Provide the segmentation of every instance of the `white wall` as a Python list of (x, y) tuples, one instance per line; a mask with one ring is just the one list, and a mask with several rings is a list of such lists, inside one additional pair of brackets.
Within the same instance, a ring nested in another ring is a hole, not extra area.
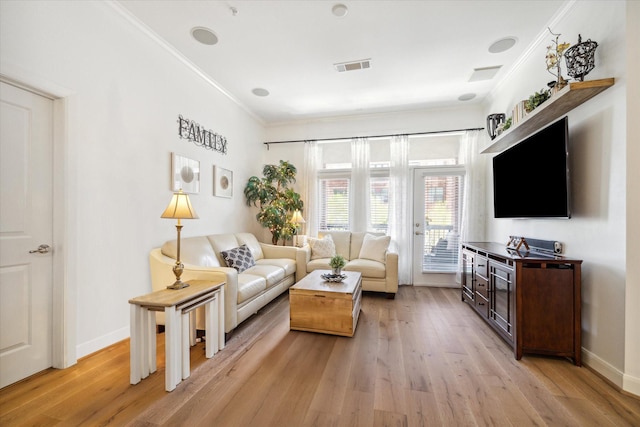
[(625, 333), (626, 337), (625, 360), (625, 374), (623, 380), (623, 389), (640, 396), (640, 334), (637, 329), (640, 324), (640, 311), (637, 306), (640, 301), (640, 263), (638, 262), (640, 249), (640, 192), (637, 187), (640, 182), (640, 120), (640, 98), (636, 95), (640, 93), (640, 81), (638, 77), (640, 68), (640, 2), (628, 1), (627, 5), (626, 38), (627, 66), (626, 75), (636, 77), (628, 80), (627, 85), (627, 212), (627, 255), (626, 286)]
[[(615, 85), (569, 113), (570, 156), (572, 203), (573, 217), (569, 220), (521, 220), (493, 219), (492, 211), (488, 213), (488, 240), (503, 241), (509, 234), (564, 242), (566, 256), (584, 260), (582, 268), (582, 321), (585, 362), (620, 386), (625, 363), (625, 275), (627, 260), (625, 248), (627, 238), (626, 225), (626, 174), (627, 166), (626, 105), (627, 87), (625, 55), (625, 1), (580, 1), (573, 4), (550, 26), (555, 33), (562, 33), (560, 40), (576, 44), (579, 32), (585, 40), (589, 38), (598, 42), (596, 54), (596, 68), (587, 76), (587, 80), (612, 77), (616, 79)], [(555, 78), (546, 72), (544, 60), (546, 49), (553, 37), (547, 32), (531, 53), (494, 93), (485, 113), (504, 112), (509, 116), (513, 106)], [(489, 173), (487, 189), (491, 189)]]
[[(171, 197), (169, 183), (170, 153), (174, 152), (201, 161), (201, 191), (190, 198), (201, 219), (184, 222), (183, 236), (245, 230), (256, 231), (256, 222), (251, 211), (245, 208), (242, 188), (248, 177), (258, 172), (260, 159), (246, 159), (264, 139), (262, 125), (182, 63), (109, 5), (101, 2), (4, 2), (0, 6), (0, 72), (4, 75), (67, 95), (66, 171), (62, 171), (67, 200), (64, 206), (68, 213), (66, 240), (68, 290), (77, 297), (70, 309), (75, 310), (77, 357), (83, 356), (129, 336), (129, 298), (151, 291), (148, 258), (149, 250), (176, 236), (175, 222), (159, 218)], [(228, 155), (204, 149), (178, 137), (177, 120), (179, 113), (228, 138)], [(214, 197), (212, 179), (214, 163), (234, 172), (234, 197), (230, 199)]]

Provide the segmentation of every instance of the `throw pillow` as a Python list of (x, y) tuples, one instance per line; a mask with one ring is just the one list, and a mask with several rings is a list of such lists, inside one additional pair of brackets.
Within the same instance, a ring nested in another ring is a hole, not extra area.
[(239, 247), (226, 251), (221, 251), (221, 254), (227, 266), (234, 268), (240, 273), (255, 265), (255, 261), (250, 250), (246, 244), (244, 244)]
[(325, 235), (322, 239), (312, 238), (308, 239), (311, 250), (311, 260), (323, 258), (331, 258), (336, 254), (335, 245), (331, 236), (332, 235)]
[(359, 258), (372, 260), (385, 263), (385, 254), (390, 242), (390, 236), (381, 236), (377, 237), (367, 233), (364, 237), (362, 246), (360, 251)]

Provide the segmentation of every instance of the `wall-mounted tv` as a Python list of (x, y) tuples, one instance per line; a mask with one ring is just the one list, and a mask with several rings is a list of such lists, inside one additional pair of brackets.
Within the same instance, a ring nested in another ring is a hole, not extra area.
[(568, 146), (568, 118), (564, 117), (543, 129), (536, 132), (493, 158), (494, 218), (571, 218)]

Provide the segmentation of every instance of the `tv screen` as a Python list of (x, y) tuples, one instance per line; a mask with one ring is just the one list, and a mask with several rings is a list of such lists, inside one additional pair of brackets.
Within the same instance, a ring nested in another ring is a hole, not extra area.
[(564, 118), (531, 135), (493, 158), (494, 218), (570, 218), (570, 197), (568, 150), (568, 119)]

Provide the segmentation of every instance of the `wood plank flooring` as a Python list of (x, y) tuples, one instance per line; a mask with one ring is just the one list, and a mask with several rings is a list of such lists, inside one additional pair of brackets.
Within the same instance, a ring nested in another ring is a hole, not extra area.
[(289, 309), (287, 293), (281, 296), (239, 327), (230, 338), (225, 349), (211, 359), (205, 359), (203, 343), (192, 347), (192, 374), (171, 393), (164, 392), (164, 334), (158, 335), (158, 371), (135, 386), (129, 385), (129, 341), (124, 341), (85, 358), (75, 366), (65, 370), (52, 369), (0, 390), (0, 422), (1, 426), (246, 426), (634, 426), (640, 426), (640, 400), (616, 390), (587, 368), (578, 368), (565, 359), (530, 356), (516, 362), (509, 347), (467, 306), (461, 302), (458, 289), (401, 287), (395, 300), (389, 300), (380, 295), (365, 293), (359, 322), (353, 338), (289, 331)]

